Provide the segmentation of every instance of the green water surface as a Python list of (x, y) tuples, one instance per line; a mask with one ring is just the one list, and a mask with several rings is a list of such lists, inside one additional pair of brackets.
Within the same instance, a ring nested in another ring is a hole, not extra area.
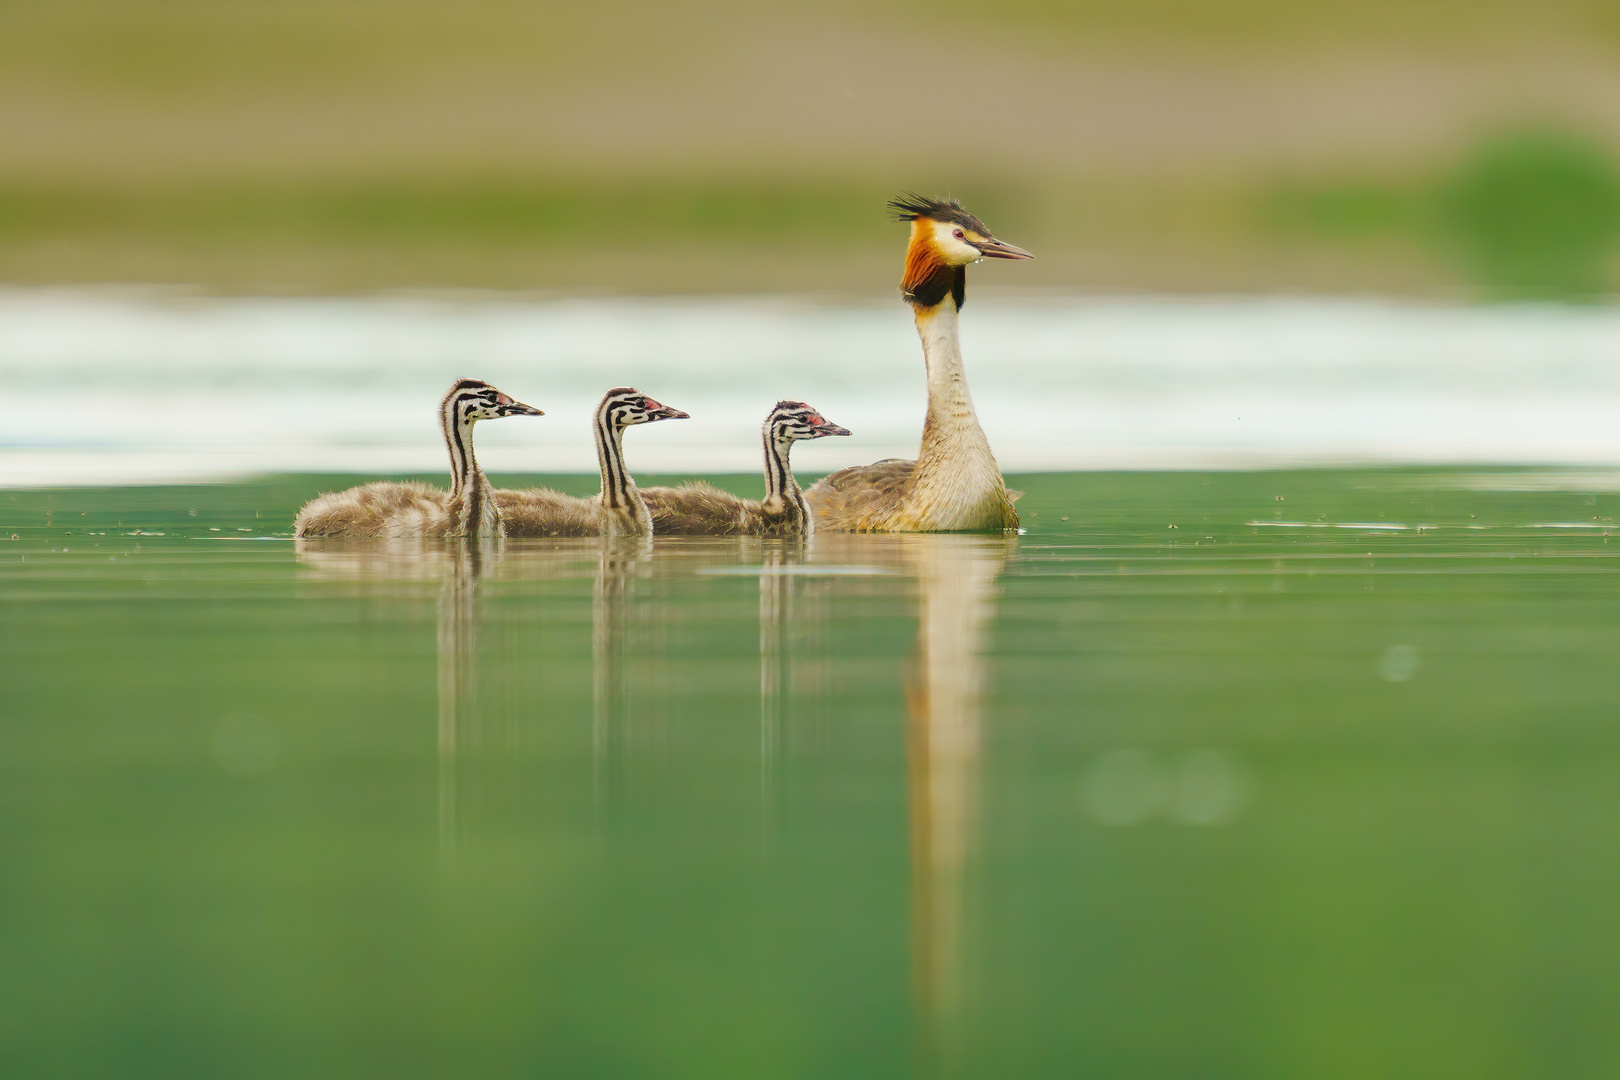
[(330, 479), (295, 477), (224, 486), (0, 492), (0, 1075), (22, 1077), (1615, 1077), (1620, 1063), (1620, 547), (1610, 545), (1620, 496), (1527, 472), (1311, 471), (1023, 476), (1024, 536), (817, 537), (808, 547), (782, 541), (509, 542), (504, 546), (294, 544), (291, 515)]

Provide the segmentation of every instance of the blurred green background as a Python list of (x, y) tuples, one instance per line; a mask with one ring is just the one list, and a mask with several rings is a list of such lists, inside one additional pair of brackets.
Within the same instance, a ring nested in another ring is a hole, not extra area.
[(1620, 142), (1620, 7), (1599, 1), (1441, 0), (1324, 5), (1281, 0), (869, 3), (542, 4), (497, 0), (285, 0), (11, 0), (0, 8), (0, 283), (189, 283), (214, 291), (346, 291), (427, 287), (681, 292), (778, 290), (874, 294), (893, 288), (898, 237), (882, 223), (881, 202), (902, 188), (959, 194), (1001, 234), (1038, 252), (1018, 284), (1099, 291), (1345, 291), (1458, 298), (1594, 297), (1612, 288), (1620, 207), (1615, 151)]

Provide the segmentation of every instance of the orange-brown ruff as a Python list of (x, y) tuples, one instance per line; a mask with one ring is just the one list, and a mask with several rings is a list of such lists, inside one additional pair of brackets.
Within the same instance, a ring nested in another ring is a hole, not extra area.
[(913, 308), (927, 368), (928, 406), (917, 461), (895, 459), (844, 469), (820, 480), (805, 493), (819, 528), (829, 530), (906, 532), (1007, 530), (1017, 528), (1019, 519), (972, 403), (965, 376), (958, 337), (958, 315), (965, 298), (965, 266), (981, 258), (1024, 259), (1030, 254), (994, 238), (986, 227), (955, 201), (907, 197), (890, 204), (895, 215), (912, 223), (901, 293)]

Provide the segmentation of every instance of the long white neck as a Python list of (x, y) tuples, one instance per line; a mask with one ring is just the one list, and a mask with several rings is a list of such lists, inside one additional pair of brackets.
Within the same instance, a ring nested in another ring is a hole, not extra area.
[(948, 295), (933, 307), (913, 306), (927, 366), (928, 408), (917, 465), (903, 499), (903, 520), (910, 526), (931, 531), (1017, 527), (1017, 516), (1008, 497), (1002, 475), (975, 411), (965, 377), (958, 333), (958, 306), (953, 296)]
[(991, 470), (999, 477), (989, 445), (977, 418), (966, 379), (959, 339), (959, 313), (954, 299), (948, 296), (932, 308), (916, 307), (915, 317), (927, 367), (928, 409), (918, 467), (920, 472), (987, 459)]
[(792, 440), (777, 439), (767, 425), (763, 435), (766, 495), (762, 505), (767, 512), (782, 515), (801, 524), (806, 533), (810, 532), (812, 518), (799, 485), (792, 473), (789, 462)]
[(456, 404), (450, 402), (441, 418), (441, 426), (449, 452), (451, 468), (450, 498), (447, 506), (450, 519), (447, 535), (473, 537), (502, 535), (502, 525), (498, 508), (489, 483), (476, 462), (473, 446), (474, 420), (456, 414)]
[(614, 423), (609, 409), (604, 405), (597, 415), (595, 430), (601, 480), (601, 488), (598, 498), (604, 517), (606, 531), (612, 534), (650, 535), (652, 530), (651, 516), (624, 464), (622, 446), (623, 428)]

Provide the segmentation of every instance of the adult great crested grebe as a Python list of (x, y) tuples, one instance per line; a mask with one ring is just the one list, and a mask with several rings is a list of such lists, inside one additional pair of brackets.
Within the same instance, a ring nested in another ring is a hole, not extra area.
[(911, 232), (901, 287), (903, 296), (913, 309), (927, 367), (928, 407), (917, 461), (893, 459), (844, 469), (822, 479), (805, 492), (819, 528), (831, 530), (908, 532), (1016, 529), (1019, 520), (987, 439), (976, 416), (965, 377), (958, 336), (958, 314), (965, 300), (965, 266), (984, 258), (1017, 260), (1033, 258), (1029, 252), (994, 238), (986, 226), (954, 199), (931, 199), (909, 193), (888, 205), (896, 220), (911, 222)]
[(762, 501), (743, 499), (698, 481), (680, 486), (640, 489), (651, 514), (655, 534), (759, 536), (802, 536), (812, 532), (812, 518), (802, 493), (791, 471), (789, 457), (794, 441), (849, 435), (850, 431), (827, 421), (817, 410), (801, 401), (778, 401), (762, 425), (766, 494)]
[(340, 492), (322, 494), (302, 507), (294, 523), (297, 538), (467, 537), (496, 537), (504, 535), (500, 515), (489, 484), (478, 465), (473, 450), (473, 426), (478, 420), (520, 415), (543, 415), (542, 411), (512, 399), (491, 385), (478, 380), (462, 379), (453, 384), (440, 403), (440, 423), (451, 461), (451, 488), (448, 492), (420, 482), (374, 482)]

